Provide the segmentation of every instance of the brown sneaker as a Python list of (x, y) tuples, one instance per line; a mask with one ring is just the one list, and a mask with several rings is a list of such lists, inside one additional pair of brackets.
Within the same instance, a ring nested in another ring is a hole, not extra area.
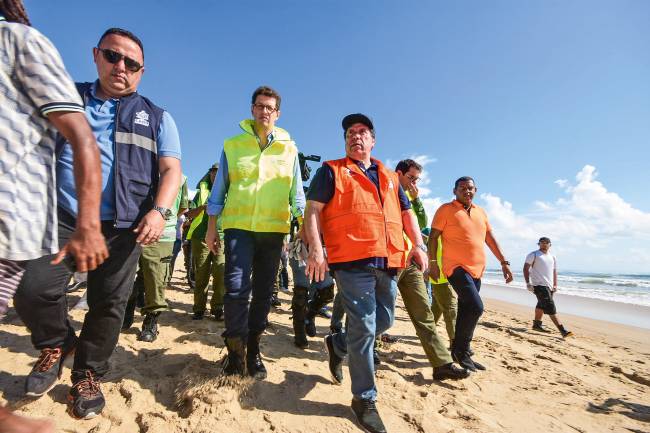
[(62, 376), (63, 363), (66, 357), (74, 353), (74, 346), (67, 349), (63, 347), (43, 349), (32, 370), (27, 377), (25, 383), (25, 395), (32, 397), (39, 397), (43, 395), (53, 388), (57, 381)]

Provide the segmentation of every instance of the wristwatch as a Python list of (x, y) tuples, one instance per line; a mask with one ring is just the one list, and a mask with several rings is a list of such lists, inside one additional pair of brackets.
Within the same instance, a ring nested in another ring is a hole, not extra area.
[(421, 249), (424, 253), (428, 253), (428, 249), (427, 249), (426, 245), (422, 244), (419, 244), (414, 247)]
[(172, 212), (171, 209), (155, 205), (153, 206), (153, 210), (154, 210), (158, 211), (165, 220), (171, 217), (172, 216)]
[(510, 266), (510, 262), (505, 260), (501, 262), (502, 267), (503, 266), (505, 265)]

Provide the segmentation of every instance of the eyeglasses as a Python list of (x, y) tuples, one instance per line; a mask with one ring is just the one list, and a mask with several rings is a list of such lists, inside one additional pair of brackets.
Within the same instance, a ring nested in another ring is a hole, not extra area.
[(405, 175), (411, 182), (416, 183), (421, 179), (418, 177), (413, 176), (407, 173)]
[(112, 64), (116, 64), (123, 59), (126, 69), (132, 72), (136, 72), (140, 70), (143, 66), (138, 62), (122, 54), (112, 50), (108, 49), (104, 49), (97, 47), (98, 50), (102, 52), (104, 59), (108, 62)]
[(267, 111), (270, 113), (277, 111), (277, 108), (272, 106), (258, 103), (254, 104), (253, 103), (253, 107), (261, 111)]

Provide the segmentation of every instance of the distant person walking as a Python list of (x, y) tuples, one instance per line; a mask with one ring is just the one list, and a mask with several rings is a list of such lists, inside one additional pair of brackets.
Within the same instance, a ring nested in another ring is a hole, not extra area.
[[(210, 302), (210, 314), (218, 321), (223, 321), (223, 308), (225, 288), (224, 284), (225, 258), (223, 249), (214, 254), (205, 242), (205, 237), (208, 230), (208, 222), (209, 218), (205, 211), (207, 207), (207, 202), (219, 169), (219, 164), (215, 162), (197, 184), (197, 190), (186, 215), (191, 221), (186, 237), (190, 240), (192, 269), (194, 270), (194, 284), (193, 320), (202, 320), (205, 316), (210, 278), (212, 276), (212, 294)], [(217, 232), (221, 242), (224, 236), (220, 221), (217, 225)]]
[(560, 322), (557, 315), (557, 311), (553, 296), (557, 289), (557, 264), (556, 257), (550, 253), (551, 241), (548, 237), (541, 237), (538, 242), (539, 249), (528, 254), (523, 268), (523, 272), (528, 290), (532, 292), (536, 295), (538, 301), (536, 306), (532, 329), (540, 332), (549, 333), (550, 331), (542, 326), (542, 320), (543, 314), (547, 314), (551, 319), (564, 338), (573, 335), (571, 331), (567, 331)]
[(485, 370), (484, 366), (470, 357), (470, 346), (477, 323), (483, 312), (483, 303), (480, 296), (481, 278), (486, 266), (486, 258), (484, 248), (485, 243), (500, 263), (506, 283), (511, 282), (513, 278), (509, 265), (492, 233), (486, 212), (472, 202), (477, 189), (472, 178), (465, 176), (456, 180), (453, 191), (456, 198), (451, 202), (443, 204), (437, 211), (433, 220), (429, 243), (430, 270), (431, 277), (435, 280), (440, 279), (440, 270), (438, 266), (432, 266), (437, 262), (438, 238), (442, 236), (443, 251), (442, 256), (442, 264), (443, 272), (458, 296), (458, 308), (454, 341), (451, 348), (452, 358), (462, 366), (472, 371)]

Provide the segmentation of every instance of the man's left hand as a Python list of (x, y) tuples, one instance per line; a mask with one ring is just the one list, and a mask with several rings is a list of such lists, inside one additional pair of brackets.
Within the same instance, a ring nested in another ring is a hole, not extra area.
[(165, 224), (165, 220), (162, 216), (161, 213), (155, 210), (151, 210), (141, 220), (134, 232), (139, 234), (135, 241), (143, 245), (148, 245), (158, 241), (164, 229)]
[(505, 265), (502, 265), (502, 270), (504, 278), (506, 283), (509, 283), (513, 281), (513, 275), (508, 265), (507, 264), (503, 264)]
[(413, 247), (410, 251), (407, 257), (407, 265), (414, 261), (418, 268), (423, 272), (428, 271), (428, 255), (421, 249), (417, 247)]

